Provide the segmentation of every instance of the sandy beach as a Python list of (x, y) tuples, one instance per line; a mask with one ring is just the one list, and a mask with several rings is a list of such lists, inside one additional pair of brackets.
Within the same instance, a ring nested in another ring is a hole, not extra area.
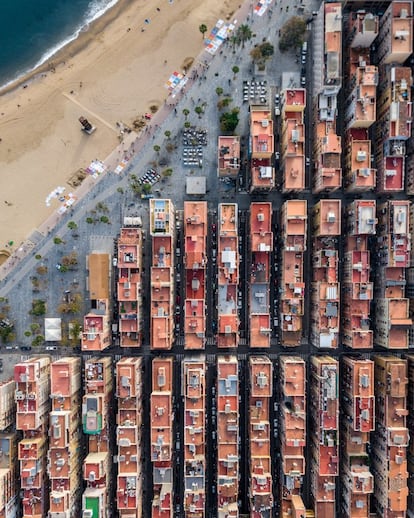
[[(154, 105), (162, 106), (168, 94), (165, 84), (172, 72), (181, 72), (184, 63), (199, 54), (203, 47), (199, 25), (204, 24), (211, 30), (218, 19), (232, 20), (241, 0), (175, 0), (171, 3), (167, 0), (121, 0), (116, 6), (93, 24), (89, 30), (55, 56), (35, 77), (23, 78), (13, 90), (0, 92), (0, 176), (1, 194), (0, 201), (0, 250), (11, 239), (17, 246), (58, 207), (58, 201), (54, 199), (48, 208), (45, 202), (46, 196), (58, 186), (64, 186), (67, 194), (73, 190), (66, 182), (73, 174), (96, 158), (104, 160), (119, 142), (119, 122), (130, 126)], [(80, 130), (78, 119), (83, 114), (98, 128), (93, 135), (88, 136)]]

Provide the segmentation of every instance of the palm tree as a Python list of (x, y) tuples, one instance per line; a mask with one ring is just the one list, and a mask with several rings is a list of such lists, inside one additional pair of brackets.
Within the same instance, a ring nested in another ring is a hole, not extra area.
[(245, 42), (251, 40), (253, 34), (250, 28), (247, 24), (243, 24), (238, 28), (237, 32), (237, 36), (242, 45), (243, 49), (245, 45)]
[(153, 147), (154, 151), (158, 154), (159, 153), (161, 148), (160, 147), (159, 145), (154, 145)]
[(237, 79), (236, 78), (236, 76), (239, 71), (240, 70), (238, 66), (233, 66), (232, 69), (232, 71), (234, 75), (233, 80)]
[(199, 31), (201, 32), (202, 36), (203, 40), (204, 39), (204, 35), (207, 31), (207, 26), (205, 24), (201, 24), (199, 27)]
[(190, 112), (187, 108), (184, 108), (182, 112), (184, 115), (186, 120)]
[(71, 230), (76, 230), (78, 226), (77, 226), (76, 222), (72, 221), (69, 221), (67, 225), (67, 227)]
[(165, 135), (167, 139), (169, 139), (171, 135), (171, 131), (170, 130), (166, 130), (164, 133), (164, 135)]
[(203, 108), (200, 106), (196, 106), (194, 110), (198, 115), (200, 119), (201, 117), (202, 112), (203, 114)]

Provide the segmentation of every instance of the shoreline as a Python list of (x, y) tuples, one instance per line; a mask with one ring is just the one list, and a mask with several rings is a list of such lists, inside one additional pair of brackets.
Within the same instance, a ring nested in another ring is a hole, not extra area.
[(56, 70), (64, 66), (65, 62), (76, 57), (76, 55), (87, 47), (97, 35), (105, 29), (119, 17), (126, 10), (133, 5), (129, 0), (118, 0), (117, 3), (108, 9), (100, 16), (87, 24), (88, 28), (85, 30), (80, 29), (79, 35), (61, 47), (49, 58), (43, 63), (23, 73), (11, 81), (0, 87), (0, 97), (11, 93), (26, 84), (30, 84), (42, 78), (42, 74), (54, 73), (52, 67)]
[[(0, 242), (22, 243), (57, 210), (58, 203), (53, 200), (51, 206), (46, 206), (44, 200), (59, 185), (66, 187), (66, 195), (73, 189), (66, 183), (80, 168), (85, 168), (96, 158), (103, 160), (110, 155), (119, 143), (117, 123), (121, 122), (132, 128), (133, 121), (141, 118), (151, 105), (158, 105), (158, 112), (162, 112), (169, 93), (164, 85), (173, 71), (181, 71), (184, 62), (190, 58), (194, 60), (203, 52), (203, 38), (198, 29), (202, 22), (211, 30), (219, 18), (229, 20), (239, 11), (239, 0), (224, 0), (218, 7), (215, 0), (205, 0), (200, 4), (195, 0), (179, 0), (170, 5), (167, 0), (154, 1), (149, 4), (145, 0), (121, 1), (96, 21), (79, 39), (65, 47), (59, 55), (62, 62), (54, 73), (40, 74), (24, 88), (16, 87), (3, 96), (0, 117), (0, 175), (3, 198), (0, 202)], [(87, 136), (81, 131), (78, 119), (81, 115), (87, 117), (98, 129), (93, 135)], [(149, 25), (143, 25), (146, 17), (152, 19)]]

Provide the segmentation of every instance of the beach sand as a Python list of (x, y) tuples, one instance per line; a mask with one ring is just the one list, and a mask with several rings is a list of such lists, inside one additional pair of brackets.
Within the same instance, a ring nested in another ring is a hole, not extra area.
[[(24, 78), (17, 87), (0, 95), (0, 249), (11, 240), (17, 245), (26, 239), (60, 204), (54, 199), (48, 208), (44, 199), (59, 185), (64, 186), (67, 194), (73, 190), (66, 182), (80, 168), (86, 168), (93, 159), (105, 159), (119, 142), (117, 121), (128, 125), (148, 111), (151, 105), (162, 106), (168, 94), (165, 84), (172, 72), (181, 72), (187, 58), (196, 58), (204, 46), (199, 26), (205, 23), (210, 31), (219, 18), (232, 20), (241, 0), (175, 0), (171, 3), (167, 0), (122, 0), (100, 19), (74, 43), (69, 45), (53, 58), (53, 72), (50, 63), (33, 78)], [(81, 131), (78, 119), (82, 114), (98, 127), (94, 135), (88, 136)]]

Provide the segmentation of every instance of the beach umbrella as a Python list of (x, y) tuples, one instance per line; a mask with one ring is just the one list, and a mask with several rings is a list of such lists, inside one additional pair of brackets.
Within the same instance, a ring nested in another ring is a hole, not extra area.
[(150, 19), (147, 18), (143, 21), (147, 24), (149, 24), (150, 23)]

